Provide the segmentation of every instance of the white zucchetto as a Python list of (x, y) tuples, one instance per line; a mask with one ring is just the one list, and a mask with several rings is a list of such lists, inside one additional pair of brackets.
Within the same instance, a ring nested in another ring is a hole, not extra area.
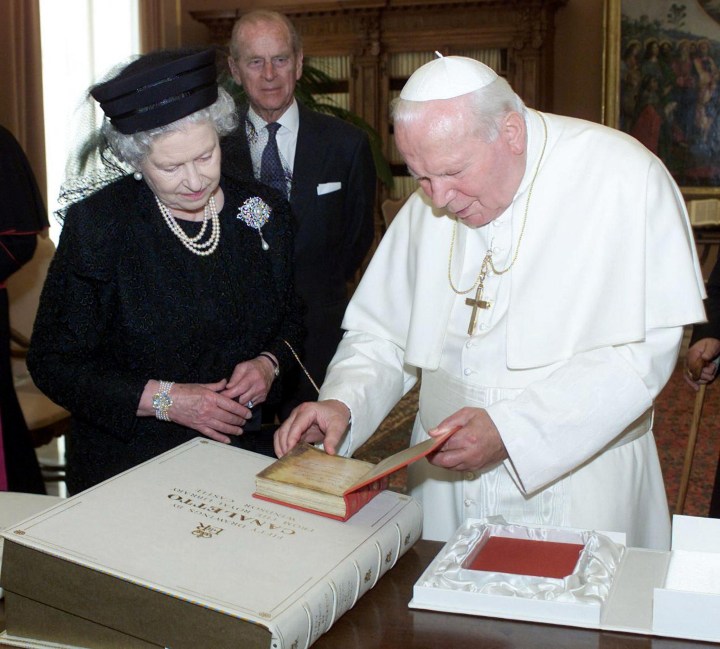
[(472, 92), (488, 85), (498, 78), (497, 73), (484, 64), (472, 58), (457, 56), (444, 56), (439, 57), (425, 64), (416, 70), (407, 81), (400, 94), (401, 99), (413, 101), (425, 101), (454, 98)]

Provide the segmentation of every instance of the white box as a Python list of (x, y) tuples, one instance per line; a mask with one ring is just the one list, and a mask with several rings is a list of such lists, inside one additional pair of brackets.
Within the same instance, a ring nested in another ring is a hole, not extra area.
[[(672, 549), (666, 552), (624, 546), (623, 535), (602, 533), (623, 547), (607, 592), (600, 601), (568, 601), (535, 599), (495, 592), (473, 592), (460, 580), (449, 583), (443, 576), (449, 562), (456, 561), (463, 528), (447, 543), (415, 584), (410, 607), (526, 621), (716, 642), (720, 642), (720, 520), (675, 515), (673, 522)], [(553, 529), (538, 526), (524, 529), (541, 533), (546, 540), (564, 540), (573, 542), (573, 535), (581, 535), (589, 531), (561, 528)], [(484, 525), (484, 521), (468, 520), (467, 525)], [(544, 584), (552, 586), (553, 580), (544, 580)], [(530, 582), (544, 578), (524, 578)]]
[(654, 589), (652, 634), (658, 635), (718, 642), (720, 638), (720, 519), (679, 516), (673, 518), (672, 547), (668, 570), (663, 586)]

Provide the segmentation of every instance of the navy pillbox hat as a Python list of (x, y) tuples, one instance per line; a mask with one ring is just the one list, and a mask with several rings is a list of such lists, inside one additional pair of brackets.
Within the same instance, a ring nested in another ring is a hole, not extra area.
[(90, 93), (99, 103), (105, 114), (118, 131), (126, 135), (149, 130), (169, 124), (213, 104), (218, 98), (214, 48), (171, 59), (172, 53), (153, 64), (153, 54), (141, 58), (129, 65), (114, 78), (93, 88)]

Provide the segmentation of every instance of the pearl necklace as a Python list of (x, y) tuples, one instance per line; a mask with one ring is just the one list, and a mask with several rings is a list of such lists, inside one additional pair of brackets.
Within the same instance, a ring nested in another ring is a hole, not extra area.
[[(157, 204), (165, 222), (169, 228), (189, 251), (199, 256), (207, 256), (213, 253), (216, 249), (219, 243), (220, 237), (220, 224), (214, 196), (211, 196), (204, 208), (204, 215), (202, 225), (199, 233), (192, 237), (188, 236), (178, 224), (167, 206), (161, 202), (159, 198), (155, 196)], [(211, 222), (211, 230), (209, 238), (206, 241), (199, 243), (206, 231), (208, 220)]]

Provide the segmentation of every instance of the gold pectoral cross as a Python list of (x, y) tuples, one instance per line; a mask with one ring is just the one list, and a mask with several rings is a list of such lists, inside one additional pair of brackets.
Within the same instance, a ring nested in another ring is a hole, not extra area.
[(472, 311), (468, 329), (468, 335), (472, 336), (474, 333), (477, 321), (478, 309), (486, 309), (490, 308), (491, 304), (490, 302), (482, 299), (483, 289), (483, 282), (481, 281), (477, 287), (476, 294), (474, 299), (468, 298), (465, 299), (465, 304), (472, 307)]

